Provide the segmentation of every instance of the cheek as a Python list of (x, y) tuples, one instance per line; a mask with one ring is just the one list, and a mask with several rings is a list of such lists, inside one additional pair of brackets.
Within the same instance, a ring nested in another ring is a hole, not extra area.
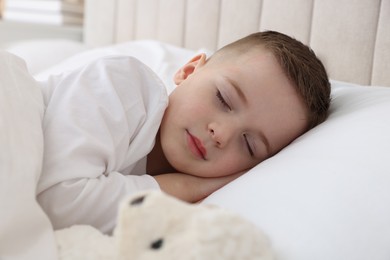
[(192, 112), (192, 114), (196, 117), (198, 117), (202, 119), (206, 119), (206, 115), (210, 115), (212, 112), (212, 108), (209, 106), (204, 105), (200, 104), (192, 106), (190, 108)]
[(202, 121), (206, 120), (211, 113), (212, 113), (213, 109), (210, 105), (205, 102), (204, 101), (204, 100), (193, 97), (194, 98), (191, 98), (179, 108), (178, 109), (179, 112), (182, 116), (187, 117), (192, 120), (194, 120), (193, 122), (197, 124), (198, 120)]
[(236, 173), (247, 169), (255, 165), (254, 164), (254, 163), (243, 155), (242, 153), (234, 152), (231, 152), (227, 153), (221, 154), (220, 158), (214, 162), (215, 170), (218, 171), (226, 173), (224, 174), (226, 175)]
[(199, 90), (200, 91), (194, 91), (194, 87), (190, 87), (186, 88), (186, 86), (181, 86), (171, 94), (169, 102), (169, 106), (175, 107), (175, 109), (182, 109), (189, 110), (189, 109), (193, 110), (198, 108), (204, 106), (205, 100), (203, 91)]

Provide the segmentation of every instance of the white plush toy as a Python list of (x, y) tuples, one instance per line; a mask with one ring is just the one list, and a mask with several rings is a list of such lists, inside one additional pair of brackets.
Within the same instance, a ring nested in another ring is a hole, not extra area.
[(150, 191), (132, 196), (122, 202), (120, 209), (118, 223), (113, 236), (104, 235), (97, 230), (89, 226), (74, 226), (70, 228), (56, 231), (60, 260), (153, 260), (215, 260), (219, 259), (228, 260), (273, 260), (272, 252), (265, 237), (256, 226), (236, 214), (218, 207), (202, 205), (195, 205), (186, 203), (160, 192)]

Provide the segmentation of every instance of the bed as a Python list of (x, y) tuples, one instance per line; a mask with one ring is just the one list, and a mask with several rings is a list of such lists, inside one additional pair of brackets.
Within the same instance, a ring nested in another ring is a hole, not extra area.
[[(25, 59), (29, 70), (37, 80), (108, 54), (125, 54), (135, 56), (146, 63), (163, 79), (170, 91), (174, 87), (169, 76), (185, 61), (198, 52), (211, 53), (228, 42), (257, 30), (277, 30), (290, 35), (311, 46), (323, 61), (332, 80), (332, 103), (328, 120), (297, 139), (278, 154), (260, 164), (241, 177), (214, 193), (203, 202), (225, 207), (237, 212), (260, 227), (268, 235), (278, 260), (324, 260), (365, 259), (390, 260), (390, 54), (390, 0), (324, 1), (294, 0), (290, 1), (276, 0), (111, 0), (86, 0), (84, 43), (45, 39), (15, 44), (9, 50)], [(21, 68), (23, 76), (18, 78), (20, 83), (17, 89), (3, 88), (0, 96), (1, 114), (1, 173), (0, 186), (0, 205), (3, 212), (0, 223), (0, 259), (55, 259), (56, 254), (50, 222), (34, 200), (35, 182), (39, 176), (43, 137), (39, 131), (30, 131), (29, 124), (39, 125), (43, 112), (39, 93), (30, 88), (24, 90), (22, 82), (33, 82), (29, 73)], [(3, 77), (11, 66), (24, 67), (17, 62), (2, 67), (0, 72)], [(0, 84), (13, 84), (15, 76)], [(20, 115), (20, 120), (14, 119), (16, 114)]]

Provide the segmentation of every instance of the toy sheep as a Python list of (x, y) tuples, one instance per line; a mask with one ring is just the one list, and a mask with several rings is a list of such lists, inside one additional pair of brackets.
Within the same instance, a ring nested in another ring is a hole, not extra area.
[(123, 201), (120, 208), (118, 223), (113, 236), (104, 235), (97, 230), (89, 226), (74, 226), (70, 228), (56, 231), (59, 254), (61, 260), (147, 260), (215, 260), (219, 259), (230, 260), (273, 260), (272, 252), (265, 237), (256, 226), (236, 214), (224, 209), (213, 206), (188, 204), (161, 192), (151, 191), (131, 196)]

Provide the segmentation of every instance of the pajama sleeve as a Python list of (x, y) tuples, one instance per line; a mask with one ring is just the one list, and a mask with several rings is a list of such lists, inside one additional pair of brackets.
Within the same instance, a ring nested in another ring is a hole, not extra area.
[(42, 84), (46, 107), (43, 123), (45, 144), (42, 174), (37, 190), (39, 203), (51, 220), (55, 229), (63, 228), (76, 224), (86, 224), (91, 225), (106, 233), (111, 232), (115, 225), (118, 203), (123, 197), (140, 190), (160, 188), (154, 178), (138, 170), (141, 163), (145, 164), (145, 158), (152, 148), (168, 100), (165, 88), (156, 75), (140, 62), (130, 57), (119, 56), (103, 58), (75, 71), (52, 77)]

